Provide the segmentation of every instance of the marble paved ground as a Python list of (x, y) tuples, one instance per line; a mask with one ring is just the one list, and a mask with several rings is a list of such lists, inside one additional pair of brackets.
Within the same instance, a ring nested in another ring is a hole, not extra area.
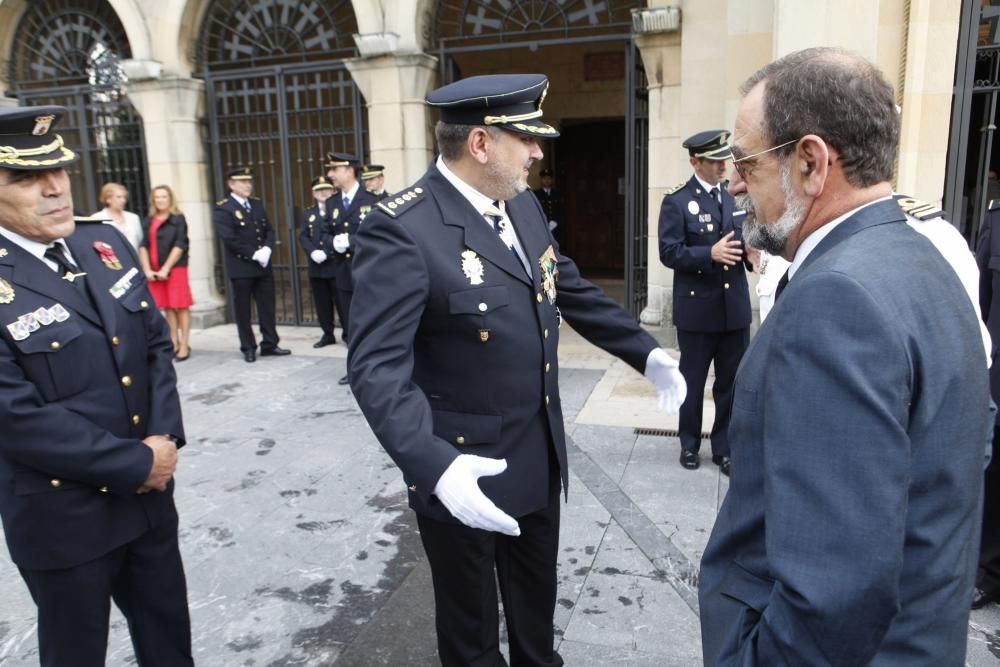
[[(311, 352), (314, 329), (282, 332), (295, 355), (246, 365), (230, 345), (236, 336), (222, 326), (220, 335), (198, 332), (193, 358), (178, 366), (189, 444), (181, 453), (177, 495), (197, 663), (206, 666), (436, 665), (430, 576), (399, 472), (372, 436), (348, 389), (335, 384), (344, 371), (343, 346)], [(696, 607), (697, 564), (727, 484), (709, 462), (696, 472), (683, 471), (676, 463), (678, 444), (674, 438), (641, 435), (613, 418), (600, 423), (602, 395), (621, 401), (623, 393), (596, 391), (608, 373), (616, 374), (615, 386), (631, 383), (607, 358), (568, 336), (562, 354), (561, 388), (570, 443), (571, 475), (568, 503), (563, 508), (556, 629), (559, 650), (568, 665), (694, 666), (701, 663)], [(37, 664), (33, 605), (5, 550), (0, 552), (0, 664), (12, 667)], [(974, 612), (969, 633), (969, 665), (1000, 665), (1000, 608)], [(108, 665), (135, 664), (123, 619), (114, 612)], [(648, 412), (649, 395), (636, 395), (636, 413)]]

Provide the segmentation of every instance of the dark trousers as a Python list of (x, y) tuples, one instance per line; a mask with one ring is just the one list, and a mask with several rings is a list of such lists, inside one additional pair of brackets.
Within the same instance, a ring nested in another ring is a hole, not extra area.
[(556, 572), (558, 549), (560, 509), (558, 466), (553, 464), (548, 508), (519, 518), (521, 536), (514, 537), (417, 516), (422, 540), (432, 572), (439, 657), (443, 667), (494, 667), (507, 665), (499, 649), (497, 582), (501, 593), (509, 642), (512, 667), (564, 665), (563, 660), (554, 649), (553, 619), (557, 586)]
[(111, 599), (117, 605), (127, 620), (138, 664), (142, 667), (193, 666), (190, 627), (184, 571), (178, 546), (176, 513), (171, 521), (164, 521), (135, 540), (97, 559), (69, 569), (40, 571), (21, 568), (20, 572), (38, 608), (38, 640), (41, 667), (104, 667), (106, 659)]
[(341, 322), (342, 330), (342, 338), (345, 344), (349, 344), (349, 335), (348, 331), (349, 323), (349, 314), (353, 291), (338, 288), (336, 289), (335, 302), (337, 314)]
[(324, 336), (336, 340), (334, 329), (335, 325), (334, 316), (334, 304), (336, 296), (336, 281), (331, 278), (309, 278), (318, 320)]
[(749, 327), (733, 331), (708, 333), (677, 330), (680, 353), (679, 369), (687, 384), (687, 396), (679, 411), (679, 435), (682, 449), (698, 452), (700, 446), (704, 389), (710, 364), (714, 361), (715, 379), (712, 390), (716, 413), (711, 435), (712, 454), (719, 456), (730, 456), (730, 451), (727, 434), (731, 411), (735, 374), (749, 341)]
[(1000, 428), (995, 428), (992, 449), (993, 457), (985, 473), (984, 500), (978, 581), (977, 587), (992, 595), (1000, 595), (1000, 462), (996, 459), (1000, 451), (996, 445), (1000, 437)]
[(258, 320), (262, 338), (261, 350), (274, 349), (279, 341), (275, 323), (275, 290), (273, 276), (269, 274), (262, 277), (230, 279), (233, 291), (234, 314), (239, 334), (241, 352), (256, 350), (256, 341), (251, 323), (251, 296), (256, 305)]

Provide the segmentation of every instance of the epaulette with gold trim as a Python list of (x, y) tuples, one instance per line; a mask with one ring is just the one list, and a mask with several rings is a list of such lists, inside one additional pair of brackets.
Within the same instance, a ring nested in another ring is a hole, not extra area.
[(674, 194), (684, 188), (687, 182), (683, 182), (671, 188), (666, 191), (664, 196), (669, 196)]
[(401, 191), (382, 200), (377, 203), (378, 208), (389, 215), (394, 218), (398, 217), (406, 211), (412, 208), (415, 204), (423, 199), (425, 191), (422, 187), (415, 187), (405, 191)]
[(903, 212), (919, 220), (924, 221), (944, 216), (943, 211), (939, 208), (928, 203), (905, 195), (897, 194), (892, 195)]
[(216, 206), (221, 206), (226, 203), (226, 202), (228, 198), (224, 198), (216, 202)]

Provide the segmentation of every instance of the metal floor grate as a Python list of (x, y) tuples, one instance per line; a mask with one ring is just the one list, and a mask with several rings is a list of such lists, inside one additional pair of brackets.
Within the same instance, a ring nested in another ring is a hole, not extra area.
[[(634, 435), (642, 435), (664, 437), (679, 437), (679, 432), (675, 429), (665, 429), (643, 428), (634, 428)], [(710, 438), (710, 434), (706, 432), (701, 433), (702, 438)]]

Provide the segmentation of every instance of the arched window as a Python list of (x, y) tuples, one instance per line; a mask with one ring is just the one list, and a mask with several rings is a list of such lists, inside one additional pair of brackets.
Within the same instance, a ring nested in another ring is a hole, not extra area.
[(229, 68), (241, 68), (350, 57), (355, 53), (352, 35), (358, 29), (350, 0), (216, 0), (210, 7), (202, 24), (197, 53), (199, 69), (216, 71)]

